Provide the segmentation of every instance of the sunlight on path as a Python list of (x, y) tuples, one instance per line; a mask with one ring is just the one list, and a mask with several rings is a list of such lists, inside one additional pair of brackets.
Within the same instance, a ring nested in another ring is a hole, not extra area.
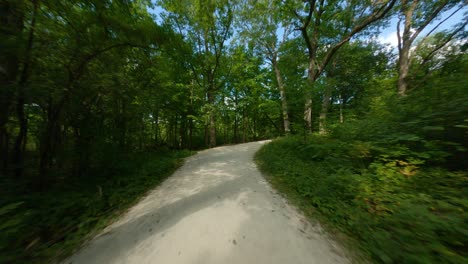
[(203, 264), (216, 263), (268, 264), (281, 263), (349, 263), (342, 250), (326, 236), (318, 225), (312, 225), (273, 190), (261, 175), (253, 161), (253, 155), (265, 142), (254, 142), (240, 145), (220, 147), (203, 151), (187, 159), (186, 163), (172, 176), (164, 182), (133, 208), (75, 255), (63, 263), (156, 263), (160, 264), (197, 263)]

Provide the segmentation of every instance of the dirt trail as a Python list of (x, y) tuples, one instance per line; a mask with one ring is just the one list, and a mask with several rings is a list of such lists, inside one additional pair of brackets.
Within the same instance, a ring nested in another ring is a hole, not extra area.
[(187, 263), (214, 264), (223, 264), (234, 263), (243, 264), (350, 263), (338, 245), (329, 239), (318, 225), (312, 225), (272, 189), (261, 175), (253, 161), (253, 154), (266, 142), (256, 142), (205, 150), (189, 158), (183, 166), (116, 222), (107, 228), (102, 233), (76, 254), (64, 262), (76, 264), (134, 263), (181, 264)]

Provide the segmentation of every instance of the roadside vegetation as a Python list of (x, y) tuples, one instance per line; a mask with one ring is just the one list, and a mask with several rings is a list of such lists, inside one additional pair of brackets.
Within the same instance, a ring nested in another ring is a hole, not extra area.
[(430, 84), (430, 90), (422, 88), (403, 99), (392, 96), (384, 97), (379, 93), (371, 100), (380, 102), (365, 114), (359, 114), (352, 120), (334, 126), (327, 135), (295, 136), (277, 139), (263, 147), (256, 155), (257, 163), (273, 185), (288, 196), (306, 211), (312, 210), (313, 217), (319, 217), (323, 223), (348, 235), (376, 263), (464, 263), (468, 261), (466, 246), (468, 242), (467, 226), (468, 222), (468, 180), (466, 156), (466, 115), (467, 105), (466, 84), (458, 83), (459, 77), (455, 74), (451, 77), (442, 77), (444, 84), (438, 82)]
[[(0, 5), (0, 262), (13, 263), (43, 262), (64, 256), (134, 202), (173, 170), (179, 159), (194, 150), (284, 136), (263, 149), (258, 156), (263, 169), (271, 173), (273, 182), (280, 182), (325, 216), (330, 222), (358, 239), (363, 247), (376, 261), (389, 263), (466, 262), (466, 157), (468, 121), (467, 50), (465, 2), (460, 0), (418, 1), (390, 0), (373, 1), (339, 0), (218, 0), (214, 1), (172, 0), (1, 0)], [(398, 44), (392, 46), (381, 42), (383, 32), (396, 32)]]
[(0, 263), (52, 263), (65, 257), (79, 248), (86, 240), (90, 239), (115, 219), (173, 172), (191, 152), (187, 151), (171, 151), (167, 150), (156, 153), (141, 153), (130, 155), (115, 155), (108, 153), (112, 158), (108, 159), (105, 169), (92, 169), (88, 176), (65, 181), (65, 176), (57, 176), (57, 180), (49, 188), (48, 192), (28, 192), (28, 188), (20, 183), (8, 185), (6, 189), (2, 190), (2, 194), (11, 199), (5, 201), (6, 205), (0, 208), (0, 253), (1, 257)]

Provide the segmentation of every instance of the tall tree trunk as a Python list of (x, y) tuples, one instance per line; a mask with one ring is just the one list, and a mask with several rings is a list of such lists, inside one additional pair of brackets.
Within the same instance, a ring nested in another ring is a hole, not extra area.
[(339, 94), (339, 111), (340, 119), (340, 123), (343, 123), (344, 122), (343, 109), (343, 100), (341, 94)]
[(170, 136), (171, 137), (172, 126), (172, 122), (168, 119), (167, 123), (166, 121), (165, 124), (165, 137), (163, 141), (164, 144), (166, 145), (170, 145), (171, 140)]
[(119, 109), (119, 114), (117, 118), (117, 128), (119, 136), (118, 141), (119, 147), (120, 149), (124, 149), (126, 145), (126, 133), (127, 127), (125, 115), (126, 115), (126, 104), (125, 100), (121, 97)]
[[(49, 97), (49, 101), (48, 105), (47, 114), (46, 128), (43, 132), (41, 138), (40, 147), (39, 176), (37, 188), (38, 186), (40, 190), (44, 190), (50, 180), (48, 176), (49, 171), (53, 164), (53, 160), (56, 155), (58, 145), (63, 143), (61, 139), (61, 130), (60, 121), (62, 120), (63, 108), (68, 99), (69, 94), (65, 93), (64, 97), (55, 105), (51, 97)], [(68, 91), (72, 88), (73, 80), (74, 82), (73, 76), (70, 76), (64, 90)]]
[(404, 23), (404, 27), (402, 37), (400, 34), (400, 27), (401, 17), (397, 24), (398, 49), (399, 53), (398, 68), (398, 95), (402, 96), (406, 95), (408, 87), (407, 78), (409, 70), (410, 58), (410, 49), (414, 39), (412, 35), (411, 29), (413, 24), (413, 14), (418, 4), (418, 0), (410, 1), (406, 0), (402, 0), (401, 7), (401, 11), (405, 19)]
[(234, 124), (233, 141), (234, 143), (238, 143), (238, 125), (237, 112), (235, 115)]
[(16, 139), (13, 154), (13, 163), (15, 167), (15, 177), (22, 177), (24, 169), (24, 158), (27, 135), (27, 119), (24, 107), (26, 99), (25, 89), (29, 78), (31, 65), (31, 55), (34, 38), (34, 34), (36, 22), (36, 18), (38, 9), (38, 4), (37, 0), (33, 0), (33, 11), (31, 21), (30, 30), (28, 35), (27, 44), (24, 53), (23, 66), (18, 85), (18, 89), (16, 109), (18, 121), (20, 126), (19, 128), (19, 132)]
[(255, 110), (253, 118), (253, 140), (256, 141), (257, 139), (257, 113)]
[(205, 146), (209, 147), (209, 129), (208, 120), (205, 120), (206, 124), (205, 122), (204, 129), (204, 136)]
[[(327, 115), (329, 110), (331, 97), (332, 93), (332, 86), (331, 84), (327, 84), (324, 88), (323, 96), (322, 101), (322, 105), (319, 120), (319, 133), (323, 135), (327, 133), (327, 129), (326, 125), (327, 119)], [(330, 66), (329, 70), (327, 72), (327, 78), (332, 79), (334, 75), (334, 71), (336, 67), (336, 61), (333, 61)]]
[(177, 148), (177, 149), (179, 148), (178, 131), (178, 115), (175, 115), (174, 118), (173, 127), (172, 136), (173, 134), (172, 141), (173, 147)]
[(144, 134), (145, 128), (145, 122), (143, 117), (141, 117), (140, 120), (140, 126), (138, 138), (138, 148), (141, 152), (143, 149)]
[[(351, 39), (354, 35), (359, 33), (372, 23), (382, 18), (392, 9), (396, 2), (396, 0), (387, 1), (383, 6), (378, 6), (372, 13), (364, 17), (354, 17), (356, 21), (361, 20), (361, 22), (350, 26), (349, 31), (347, 34), (342, 35), (341, 40), (334, 43), (330, 43), (329, 48), (325, 48), (323, 56), (321, 60), (318, 60), (317, 52), (319, 48), (319, 39), (321, 39), (321, 32), (324, 30), (321, 27), (322, 17), (329, 4), (325, 1), (303, 1), (308, 3), (308, 14), (304, 18), (296, 13), (302, 25), (297, 29), (300, 29), (302, 36), (306, 44), (308, 53), (308, 79), (311, 91), (313, 91), (314, 85), (315, 82), (338, 50)], [(311, 132), (312, 126), (312, 98), (311, 94), (306, 94), (306, 100), (304, 114), (307, 132)]]
[[(445, 0), (439, 1), (438, 6), (434, 7), (429, 13), (423, 15), (424, 19), (423, 20), (415, 21), (414, 13), (417, 13), (422, 10), (415, 10), (421, 5), (425, 5), (428, 3), (422, 3), (418, 0), (409, 1), (407, 0), (402, 0), (400, 12), (401, 12), (404, 18), (404, 28), (402, 34), (400, 34), (400, 25), (402, 17), (399, 18), (397, 25), (398, 51), (399, 51), (398, 72), (399, 73), (398, 80), (398, 96), (405, 96), (408, 89), (408, 80), (407, 80), (410, 64), (410, 50), (413, 43), (418, 36), (431, 22), (431, 21), (437, 17), (439, 13), (446, 9), (451, 1)], [(436, 28), (441, 24), (439, 23), (435, 28)], [(430, 34), (434, 29), (429, 32)]]
[(398, 74), (399, 72), (398, 81), (398, 95), (402, 96), (406, 95), (406, 94), (408, 87), (407, 77), (408, 77), (410, 62), (409, 54), (410, 50), (410, 45), (403, 45), (402, 49), (400, 50), (400, 54), (398, 66)]
[(234, 134), (233, 132), (234, 143), (238, 143), (238, 119), (237, 115), (238, 109), (238, 95), (237, 90), (235, 90), (234, 95), (235, 108), (234, 117)]
[(215, 102), (214, 87), (213, 89), (212, 87), (208, 93), (208, 102), (210, 106), (209, 119), (209, 147), (211, 148), (216, 146), (216, 115), (214, 107), (215, 107)]
[(314, 57), (315, 51), (310, 51), (309, 57), (308, 74), (308, 83), (309, 85), (308, 90), (306, 87), (305, 97), (304, 118), (305, 124), (305, 128), (308, 133), (312, 133), (312, 115), (313, 103), (312, 98), (315, 82), (318, 76), (317, 75), (317, 70), (315, 69), (316, 65), (316, 61)]
[(89, 134), (85, 133), (83, 134), (81, 129), (77, 127), (73, 127), (74, 134), (75, 138), (75, 150), (77, 150), (77, 159), (75, 166), (74, 171), (77, 176), (84, 176), (88, 174), (90, 166), (90, 153), (92, 144), (92, 140)]
[(209, 132), (210, 137), (210, 141), (209, 145), (211, 149), (212, 148), (215, 147), (217, 143), (216, 142), (216, 119), (215, 114), (213, 109), (212, 112), (210, 114), (210, 134)]
[(190, 87), (190, 97), (189, 114), (188, 119), (189, 133), (188, 138), (189, 136), (188, 143), (188, 147), (191, 151), (193, 148), (193, 120), (192, 116), (194, 115), (193, 107), (194, 89), (195, 84), (195, 80), (192, 79), (192, 84)]
[(326, 85), (323, 96), (322, 101), (322, 106), (319, 119), (319, 133), (322, 134), (327, 134), (326, 123), (327, 114), (329, 109), (331, 92), (331, 87), (328, 85)]
[(189, 120), (189, 148), (190, 150), (193, 149), (193, 120), (191, 117)]
[(227, 144), (228, 142), (228, 138), (227, 127), (228, 126), (224, 125), (223, 142), (224, 140), (223, 144)]
[(49, 100), (49, 106), (47, 112), (47, 117), (46, 128), (43, 133), (41, 139), (40, 146), (39, 177), (37, 186), (40, 190), (44, 190), (49, 181), (48, 176), (49, 170), (52, 164), (52, 160), (55, 153), (56, 143), (60, 134), (59, 120), (61, 116), (62, 106), (64, 106), (60, 103), (54, 106), (51, 97)]
[(247, 131), (246, 123), (247, 119), (245, 115), (245, 107), (242, 112), (244, 114), (242, 115), (243, 117), (242, 123), (243, 127), (243, 132), (242, 143), (245, 143), (247, 139), (247, 135), (246, 137)]
[[(17, 46), (2, 47), (0, 55), (0, 141), (0, 150), (1, 168), (5, 175), (10, 161), (9, 157), (10, 143), (10, 136), (8, 132), (7, 125), (12, 109), (12, 105), (14, 102), (14, 93), (19, 67), (19, 62), (18, 57), (20, 53)], [(3, 40), (7, 40), (11, 43), (19, 43), (23, 27), (23, 11), (24, 9), (22, 0), (15, 1), (0, 1), (0, 23), (3, 29), (0, 33), (0, 37)]]
[(305, 130), (306, 132), (311, 133), (312, 131), (312, 103), (313, 105), (312, 98), (312, 91), (306, 91), (305, 96), (304, 114)]
[(285, 92), (285, 88), (281, 74), (276, 57), (275, 55), (272, 60), (273, 67), (274, 69), (277, 82), (280, 94), (281, 99), (282, 113), (283, 123), (285, 135), (290, 133), (290, 124), (288, 110), (287, 101)]
[[(51, 96), (49, 99), (47, 113), (46, 127), (41, 136), (39, 154), (40, 152), (39, 171), (39, 177), (37, 186), (40, 190), (44, 190), (49, 180), (48, 175), (49, 170), (52, 164), (52, 159), (56, 153), (57, 145), (61, 143), (60, 137), (61, 137), (60, 121), (62, 118), (62, 111), (64, 106), (69, 98), (69, 93), (65, 93), (61, 100), (55, 105)], [(70, 91), (75, 80), (74, 76), (70, 75), (67, 83), (64, 90)]]
[(154, 142), (157, 147), (159, 144), (158, 142), (160, 137), (159, 136), (160, 131), (159, 126), (159, 109), (153, 112), (153, 114), (154, 122), (153, 120), (154, 128)]
[(186, 147), (186, 141), (187, 123), (187, 117), (186, 113), (183, 113), (181, 117), (181, 122), (179, 130), (179, 144), (181, 149), (185, 149)]

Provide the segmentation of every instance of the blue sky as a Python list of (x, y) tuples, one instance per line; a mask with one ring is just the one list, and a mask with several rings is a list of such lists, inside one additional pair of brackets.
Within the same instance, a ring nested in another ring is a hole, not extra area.
[[(378, 40), (383, 43), (387, 43), (394, 47), (398, 46), (397, 45), (397, 36), (396, 34), (397, 18), (394, 18), (390, 21), (390, 25), (387, 27), (382, 29), (380, 34)], [(462, 10), (459, 11), (454, 15), (442, 24), (437, 28), (436, 32), (452, 28), (455, 25), (463, 20), (464, 15), (468, 13), (468, 7), (465, 6)], [(441, 21), (451, 14), (455, 11), (457, 7), (455, 7), (441, 14), (438, 19), (433, 21), (419, 36), (422, 37), (434, 27)], [(150, 13), (156, 15), (156, 20), (160, 23), (160, 17), (159, 15), (163, 9), (156, 5), (154, 9), (150, 9)]]
[[(384, 43), (387, 43), (395, 47), (397, 46), (397, 24), (398, 18), (393, 18), (391, 22), (389, 27), (383, 29), (379, 37), (379, 40)], [(459, 11), (454, 15), (442, 24), (436, 29), (436, 32), (452, 28), (453, 26), (462, 21), (465, 13), (468, 12), (468, 7), (464, 7), (463, 9)], [(423, 37), (441, 21), (446, 18), (456, 10), (456, 8), (453, 8), (441, 14), (437, 20), (435, 20), (423, 30), (419, 36)]]

